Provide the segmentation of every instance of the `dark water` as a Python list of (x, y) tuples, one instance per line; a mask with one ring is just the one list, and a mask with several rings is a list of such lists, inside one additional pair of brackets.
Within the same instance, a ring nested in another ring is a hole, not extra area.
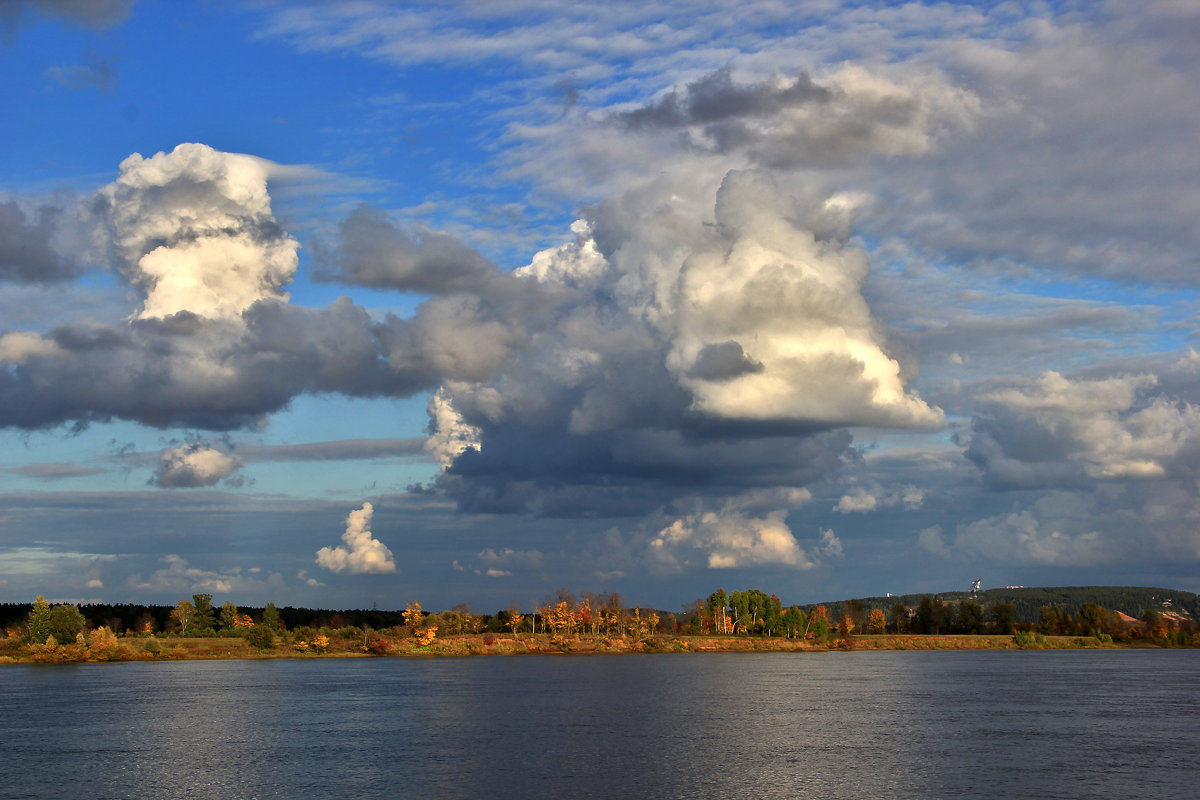
[(0, 668), (0, 798), (889, 798), (1200, 798), (1200, 651), (1008, 652), (767, 654), (193, 662)]

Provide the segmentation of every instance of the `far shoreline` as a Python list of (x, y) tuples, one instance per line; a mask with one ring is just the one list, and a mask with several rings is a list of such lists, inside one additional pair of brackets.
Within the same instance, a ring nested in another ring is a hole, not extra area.
[(0, 657), (0, 665), (194, 661), (217, 660), (307, 660), (333, 658), (421, 658), (544, 655), (607, 655), (740, 653), (806, 653), (908, 651), (1051, 650), (1175, 650), (1150, 641), (1112, 643), (1082, 636), (1041, 636), (1022, 639), (1004, 634), (964, 635), (879, 634), (854, 636), (824, 642), (743, 636), (670, 636), (635, 639), (628, 637), (566, 637), (543, 634), (508, 635), (477, 634), (443, 637), (423, 646), (412, 640), (398, 642), (383, 652), (368, 650), (366, 646), (333, 646), (322, 652), (296, 650), (283, 644), (269, 649), (254, 648), (242, 637), (122, 637), (117, 646), (99, 657), (74, 645), (50, 649), (21, 648), (26, 651)]

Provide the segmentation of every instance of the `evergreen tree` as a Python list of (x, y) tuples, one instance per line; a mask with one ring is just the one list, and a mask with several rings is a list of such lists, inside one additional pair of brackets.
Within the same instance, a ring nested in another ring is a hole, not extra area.
[(226, 601), (221, 607), (220, 614), (221, 628), (227, 630), (231, 630), (236, 627), (236, 622), (239, 611), (236, 605), (230, 601)]
[(44, 644), (50, 633), (50, 618), (51, 608), (42, 595), (38, 595), (27, 619), (28, 639), (35, 644)]
[(215, 621), (215, 611), (213, 607), (211, 594), (194, 594), (193, 603), (196, 611), (190, 635), (201, 636), (209, 636), (214, 633)]

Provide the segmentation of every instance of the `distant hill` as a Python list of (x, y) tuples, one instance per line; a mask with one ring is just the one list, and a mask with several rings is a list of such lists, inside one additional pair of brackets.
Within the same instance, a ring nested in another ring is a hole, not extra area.
[[(954, 604), (970, 599), (986, 608), (1001, 603), (1008, 603), (1015, 606), (1015, 621), (1037, 622), (1040, 606), (1053, 606), (1074, 616), (1085, 603), (1095, 603), (1111, 611), (1119, 611), (1134, 617), (1140, 617), (1147, 608), (1161, 612), (1173, 612), (1191, 620), (1200, 619), (1200, 595), (1185, 591), (1151, 587), (1105, 586), (1071, 587), (995, 588), (981, 591), (973, 595), (967, 591), (909, 594), (899, 596), (859, 598), (858, 602), (866, 609), (879, 608), (888, 613), (897, 602), (914, 609), (926, 597), (937, 597), (945, 604)], [(848, 600), (823, 603), (835, 619), (840, 615)], [(818, 604), (803, 607), (809, 611)]]

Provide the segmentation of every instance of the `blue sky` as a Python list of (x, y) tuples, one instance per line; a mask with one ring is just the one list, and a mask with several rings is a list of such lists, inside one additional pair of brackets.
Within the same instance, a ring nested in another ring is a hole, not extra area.
[(0, 599), (171, 603), (199, 591), (238, 603), (346, 607), (526, 607), (562, 586), (672, 609), (718, 588), (764, 588), (790, 602), (1010, 584), (1141, 584), (1200, 591), (1197, 488), (1200, 444), (1200, 359), (1195, 349), (1200, 197), (1198, 11), (1189, 3), (938, 4), (814, 3), (615, 3), (595, 8), (559, 3), (93, 2), (14, 2), (0, 12), (0, 344)]

